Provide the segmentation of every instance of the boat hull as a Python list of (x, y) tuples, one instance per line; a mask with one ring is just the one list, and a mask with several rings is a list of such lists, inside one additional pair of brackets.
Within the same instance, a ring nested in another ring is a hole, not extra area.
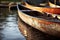
[(26, 23), (31, 26), (39, 30), (48, 34), (60, 37), (60, 23), (50, 22), (46, 20), (43, 20), (39, 18), (28, 15), (25, 13), (23, 13), (17, 6), (18, 10), (18, 14), (21, 19)]
[[(24, 22), (19, 18), (18, 19), (18, 26), (20, 31), (26, 38), (26, 40), (41, 40), (39, 39), (44, 40), (42, 39), (47, 40), (55, 40), (60, 39), (60, 38), (54, 37), (56, 36), (49, 35), (43, 32), (41, 32), (41, 31), (34, 28), (30, 26)], [(47, 35), (47, 36), (46, 37), (46, 35)]]

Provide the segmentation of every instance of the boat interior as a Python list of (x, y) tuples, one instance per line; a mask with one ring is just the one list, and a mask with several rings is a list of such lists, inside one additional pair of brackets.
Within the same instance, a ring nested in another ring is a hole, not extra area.
[(60, 7), (60, 0), (49, 0), (50, 2), (56, 5), (59, 5)]
[(18, 7), (20, 10), (21, 11), (26, 14), (30, 15), (31, 16), (37, 17), (43, 14), (41, 13), (40, 15), (40, 12), (35, 11), (27, 8), (19, 4)]
[(21, 12), (29, 16), (34, 17), (45, 20), (55, 22), (60, 22), (60, 18), (59, 20), (56, 15), (56, 17), (53, 17), (52, 15), (42, 12), (44, 13), (40, 13), (40, 12), (29, 9), (20, 4), (18, 4), (18, 9), (21, 11), (23, 11)]

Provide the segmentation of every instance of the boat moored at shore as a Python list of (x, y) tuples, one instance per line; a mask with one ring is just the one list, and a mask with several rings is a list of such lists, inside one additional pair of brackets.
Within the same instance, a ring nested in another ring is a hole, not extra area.
[[(19, 4), (17, 5), (18, 13), (19, 17), (26, 23), (31, 26), (39, 30), (48, 34), (60, 37), (59, 33), (60, 35), (60, 20), (56, 18), (52, 18), (52, 16), (45, 15), (47, 14), (45, 13), (41, 13), (40, 11), (36, 11), (33, 7), (33, 11), (30, 6), (29, 8), (29, 5), (25, 6), (27, 5), (24, 6), (23, 4)], [(36, 6), (36, 8), (37, 8), (37, 7)], [(39, 9), (40, 9), (40, 8), (39, 7)]]

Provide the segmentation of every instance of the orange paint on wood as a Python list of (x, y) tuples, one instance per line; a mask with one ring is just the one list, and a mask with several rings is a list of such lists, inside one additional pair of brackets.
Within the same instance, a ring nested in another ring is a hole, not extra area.
[(42, 11), (43, 12), (47, 12), (53, 14), (51, 13), (56, 14), (60, 14), (60, 8), (56, 8), (50, 7), (46, 8), (48, 7), (38, 7), (32, 6), (26, 3), (24, 4), (26, 4), (25, 7), (29, 8), (29, 9), (41, 12)]

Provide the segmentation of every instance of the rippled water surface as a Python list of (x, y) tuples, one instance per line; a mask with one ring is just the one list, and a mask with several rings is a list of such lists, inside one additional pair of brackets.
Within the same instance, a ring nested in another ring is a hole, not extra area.
[(24, 36), (22, 35), (18, 28), (18, 24), (17, 21), (18, 23), (17, 18), (17, 12), (15, 11), (11, 11), (7, 9), (9, 8), (0, 8), (0, 40), (25, 40)]

